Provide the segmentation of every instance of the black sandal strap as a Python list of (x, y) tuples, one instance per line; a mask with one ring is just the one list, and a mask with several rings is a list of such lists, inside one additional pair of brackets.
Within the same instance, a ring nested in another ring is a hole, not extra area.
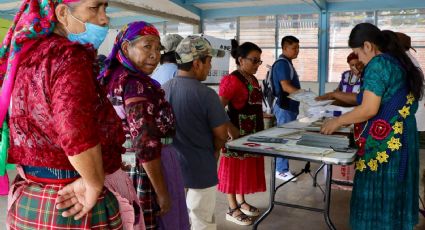
[(238, 219), (237, 220), (241, 221), (246, 222), (245, 220), (252, 221), (251, 217), (243, 213), (242, 213), (234, 218)]
[[(241, 211), (242, 212), (238, 215), (233, 218), (235, 218), (239, 221), (245, 222), (252, 221), (251, 217), (245, 214)], [(228, 210), (227, 214), (233, 217), (233, 213), (238, 210), (239, 210), (239, 207), (237, 207), (233, 209), (229, 207)], [(246, 221), (247, 220), (249, 221)]]
[(227, 214), (231, 215), (232, 216), (234, 215), (232, 214), (240, 208), (238, 207), (237, 207), (233, 209), (229, 207), (228, 210)]
[(249, 206), (249, 210), (247, 211), (254, 212), (259, 212), (259, 209), (249, 204), (244, 200), (242, 203), (238, 203), (239, 208), (242, 208), (242, 205), (245, 204)]
[(238, 203), (239, 208), (240, 207), (244, 204), (248, 204), (247, 203), (245, 200), (241, 203)]

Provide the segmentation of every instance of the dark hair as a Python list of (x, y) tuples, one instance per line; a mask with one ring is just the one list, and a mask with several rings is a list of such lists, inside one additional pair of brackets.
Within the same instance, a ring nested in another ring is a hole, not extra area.
[(358, 60), (359, 59), (358, 56), (359, 55), (357, 55), (353, 52), (351, 52), (347, 57), (347, 63), (348, 63), (352, 60)]
[(352, 48), (356, 48), (363, 47), (365, 41), (367, 41), (376, 45), (379, 51), (386, 53), (397, 59), (401, 64), (406, 72), (406, 77), (408, 90), (412, 92), (416, 99), (421, 99), (423, 95), (423, 84), (424, 76), (422, 72), (416, 67), (406, 53), (404, 47), (400, 43), (397, 36), (393, 31), (385, 30), (382, 31), (374, 25), (369, 23), (362, 23), (355, 26), (352, 30), (349, 37), (348, 45)]
[(240, 64), (238, 59), (239, 57), (246, 58), (250, 52), (255, 51), (262, 53), (262, 51), (260, 47), (255, 44), (251, 42), (246, 42), (241, 45), (239, 45), (238, 41), (234, 39), (232, 39), (231, 42), (231, 47), (232, 45), (231, 51), (231, 55), (235, 60), (237, 65), (239, 66)]
[[(193, 65), (193, 61), (190, 62), (181, 64), (177, 64), (179, 70), (188, 71), (190, 71), (191, 70)], [(203, 56), (199, 58), (200, 61), (204, 64), (205, 64), (208, 57), (209, 56)]]
[(286, 36), (282, 38), (281, 43), (281, 47), (283, 48), (285, 44), (285, 43), (291, 45), (294, 43), (299, 43), (299, 39), (298, 39), (294, 36), (288, 35), (290, 36)]
[(172, 51), (165, 53), (161, 55), (160, 60), (160, 64), (169, 63), (177, 63), (176, 59), (176, 55), (175, 51)]
[(96, 61), (103, 62), (108, 58), (104, 55), (102, 54), (98, 54), (100, 55), (97, 55), (96, 59), (98, 60)]

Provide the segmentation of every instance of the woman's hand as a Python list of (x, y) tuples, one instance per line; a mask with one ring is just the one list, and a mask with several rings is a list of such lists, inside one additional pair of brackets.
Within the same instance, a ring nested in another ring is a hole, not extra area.
[[(169, 195), (166, 182), (163, 174), (163, 170), (161, 162), (161, 158), (156, 158), (152, 160), (142, 163), (142, 166), (146, 172), (157, 196), (151, 198), (156, 200), (159, 207), (153, 207), (155, 214), (161, 216), (165, 214), (170, 210), (171, 206), (171, 199)], [(150, 203), (155, 204), (153, 200)]]
[(168, 192), (165, 192), (165, 194), (157, 194), (156, 200), (158, 205), (159, 205), (159, 209), (157, 213), (157, 215), (162, 216), (166, 214), (171, 208), (171, 200), (169, 195)]
[(321, 96), (316, 97), (315, 100), (319, 101), (326, 100), (332, 100), (336, 99), (334, 97), (334, 93), (336, 92), (331, 92), (327, 93)]
[(132, 167), (131, 164), (128, 163), (123, 161), (121, 164), (121, 169), (126, 172), (130, 172)]
[(342, 125), (339, 121), (339, 118), (333, 118), (335, 119), (330, 119), (325, 121), (321, 128), (321, 131), (320, 131), (322, 134), (329, 135), (333, 133), (339, 129)]
[(56, 200), (56, 209), (69, 209), (63, 212), (62, 215), (64, 217), (69, 217), (74, 216), (74, 219), (77, 220), (81, 218), (89, 212), (96, 204), (99, 197), (103, 190), (103, 186), (87, 184), (82, 178), (77, 179), (77, 180), (61, 189), (58, 193), (59, 195)]
[(240, 130), (237, 128), (232, 124), (230, 124), (228, 128), (228, 134), (230, 138), (230, 140), (234, 140), (240, 137)]

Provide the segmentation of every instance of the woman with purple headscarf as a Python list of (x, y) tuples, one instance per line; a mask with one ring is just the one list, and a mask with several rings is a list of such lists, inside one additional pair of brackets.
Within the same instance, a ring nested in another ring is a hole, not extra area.
[(171, 105), (164, 98), (164, 91), (160, 88), (160, 84), (149, 77), (159, 63), (161, 46), (159, 34), (155, 27), (143, 21), (131, 23), (124, 27), (117, 36), (113, 49), (106, 61), (104, 71), (100, 74), (99, 79), (106, 88), (109, 99), (122, 120), (127, 136), (127, 141), (125, 145), (127, 151), (123, 158), (126, 166), (136, 188), (143, 211), (144, 218), (147, 229), (189, 229), (189, 220), (185, 202), (184, 189), (180, 169), (178, 164), (176, 150), (170, 145), (175, 131), (175, 120)]

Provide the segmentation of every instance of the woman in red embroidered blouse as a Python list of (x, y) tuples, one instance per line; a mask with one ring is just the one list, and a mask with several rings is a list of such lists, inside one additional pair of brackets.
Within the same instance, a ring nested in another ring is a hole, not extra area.
[[(97, 72), (94, 67), (96, 51), (107, 32), (109, 20), (106, 15), (107, 0), (63, 0), (56, 1), (25, 0), (3, 44), (11, 53), (0, 57), (0, 64), (9, 63), (2, 90), (2, 100), (11, 98), (9, 162), (17, 164), (19, 174), (11, 188), (7, 220), (10, 229), (87, 229), (94, 228), (121, 229), (128, 226), (120, 214), (120, 208), (126, 208), (134, 213), (131, 197), (135, 190), (125, 184), (130, 180), (120, 174), (122, 145), (125, 139), (119, 118), (96, 80)], [(94, 37), (85, 36), (84, 30), (90, 34), (98, 32)], [(107, 181), (111, 175), (115, 178), (120, 177), (118, 181)], [(128, 205), (122, 206), (118, 203), (118, 199)], [(114, 191), (115, 184), (120, 191)], [(10, 94), (6, 89), (11, 88)], [(127, 198), (122, 193), (127, 193)]]
[[(254, 75), (261, 64), (261, 49), (253, 43), (247, 42), (239, 46), (235, 40), (232, 40), (232, 56), (235, 58), (238, 69), (229, 75), (223, 77), (220, 84), (219, 91), (219, 95), (223, 106), (228, 106), (228, 113), (232, 124), (229, 128), (229, 135), (233, 139), (263, 130), (264, 128), (262, 106), (262, 96), (261, 89), (257, 80)], [(241, 152), (232, 152), (228, 150), (224, 150), (220, 162), (218, 174), (219, 180), (218, 189), (222, 192), (227, 194), (229, 205), (229, 210), (226, 215), (226, 219), (240, 225), (250, 225), (253, 221), (252, 216), (259, 216), (259, 210), (245, 202), (245, 194), (266, 191), (265, 183), (264, 162), (264, 157)]]

